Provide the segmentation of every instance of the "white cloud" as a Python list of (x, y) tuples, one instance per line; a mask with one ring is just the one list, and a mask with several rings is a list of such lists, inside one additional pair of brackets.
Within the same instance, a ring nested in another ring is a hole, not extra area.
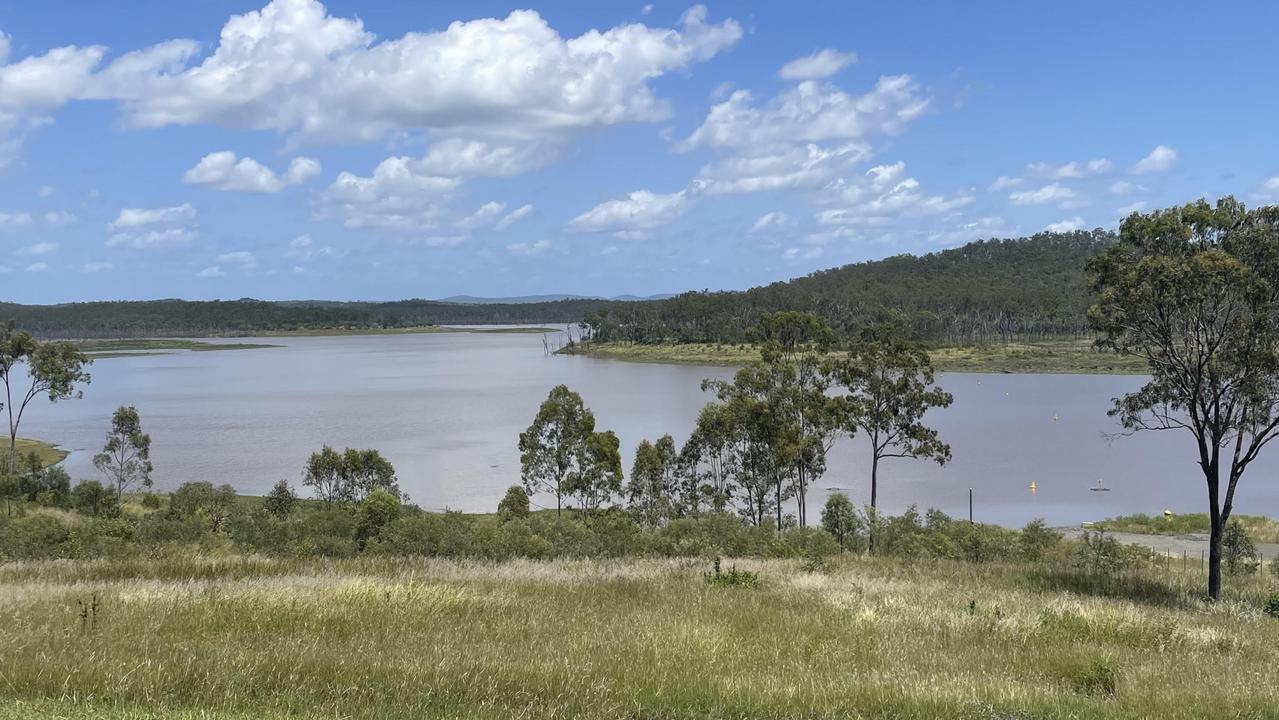
[(69, 46), (52, 49), (44, 54), (10, 61), (11, 42), (5, 35), (0, 44), (0, 169), (18, 160), (25, 139), (32, 131), (51, 122), (50, 114), (69, 101), (79, 96), (87, 87), (92, 73), (105, 54), (106, 49), (99, 46), (83, 47)]
[(1062, 165), (1055, 165), (1048, 163), (1032, 163), (1026, 167), (1027, 174), (1037, 177), (1052, 179), (1078, 179), (1110, 172), (1113, 168), (1113, 162), (1106, 158), (1099, 158), (1084, 162), (1074, 161), (1068, 162)]
[(470, 215), (458, 221), (455, 226), (462, 230), (471, 231), (496, 224), (505, 208), (505, 204), (500, 202), (492, 201), (483, 205)]
[(23, 212), (0, 212), (0, 229), (9, 229), (27, 226), (31, 223), (32, 217), (29, 213)]
[(296, 250), (307, 248), (313, 245), (313, 240), (309, 234), (303, 234), (292, 239), (289, 244), (289, 248)]
[(862, 177), (851, 180), (839, 180), (824, 190), (824, 201), (833, 207), (817, 213), (818, 222), (824, 225), (884, 225), (894, 223), (904, 218), (948, 213), (972, 203), (975, 199), (969, 192), (952, 196), (926, 195), (920, 192), (920, 182), (906, 175), (905, 163), (900, 161), (894, 164), (871, 167)]
[(1107, 188), (1107, 192), (1113, 195), (1120, 196), (1128, 195), (1137, 192), (1144, 192), (1145, 188), (1139, 185), (1123, 180), (1112, 182)]
[(506, 245), (506, 249), (513, 254), (522, 255), (531, 255), (538, 254), (552, 247), (552, 243), (548, 240), (543, 239), (532, 243), (514, 243)]
[(234, 251), (228, 253), (220, 254), (216, 259), (219, 264), (233, 264), (248, 268), (256, 267), (257, 263), (256, 257), (252, 252), (246, 251)]
[(110, 224), (110, 228), (134, 228), (153, 224), (183, 222), (194, 219), (197, 211), (189, 204), (184, 204), (177, 206), (151, 209), (139, 208), (129, 208), (121, 209), (116, 219)]
[(1135, 212), (1143, 212), (1149, 204), (1145, 201), (1138, 201), (1119, 208), (1115, 212), (1121, 217), (1125, 217)]
[[(38, 193), (41, 198), (46, 198), (50, 197), (56, 193), (55, 189), (51, 186), (45, 185), (40, 188)], [(1, 58), (0, 62), (2, 62)]]
[(319, 162), (311, 158), (299, 157), (292, 160), (283, 177), (249, 157), (238, 158), (233, 151), (220, 151), (205, 155), (198, 163), (184, 174), (182, 179), (185, 184), (204, 185), (216, 190), (263, 193), (276, 193), (288, 186), (303, 183), (319, 175), (322, 170)]
[(1160, 144), (1145, 157), (1132, 166), (1130, 171), (1134, 174), (1142, 174), (1163, 172), (1171, 168), (1178, 158), (1178, 154), (1173, 148)]
[(1016, 234), (1015, 229), (1009, 227), (1004, 218), (997, 216), (987, 216), (963, 223), (957, 227), (947, 230), (941, 230), (930, 233), (927, 238), (929, 242), (937, 245), (950, 246), (965, 244), (980, 239), (986, 239), (998, 237), (1008, 237)]
[(758, 233), (773, 229), (782, 228), (790, 224), (790, 219), (786, 213), (778, 211), (772, 211), (763, 215), (754, 223), (749, 232), (752, 233)]
[(1077, 195), (1074, 191), (1057, 183), (1053, 183), (1035, 190), (1013, 192), (1009, 196), (1009, 200), (1015, 205), (1036, 205), (1052, 203), (1061, 203), (1075, 199)]
[(57, 243), (49, 242), (40, 242), (21, 249), (16, 252), (21, 255), (39, 255), (48, 254), (56, 251), (59, 246)]
[(782, 259), (789, 261), (808, 260), (820, 258), (824, 252), (823, 247), (810, 247), (806, 249), (797, 247), (791, 247), (782, 252)]
[(259, 11), (233, 16), (222, 29), (219, 45), (197, 65), (148, 75), (135, 72), (105, 93), (123, 99), (126, 123), (134, 128), (210, 123), (240, 129), (275, 129), (305, 140), (371, 140), (403, 127), (526, 135), (665, 118), (669, 110), (647, 84), (652, 79), (706, 60), (736, 43), (744, 34), (736, 22), (709, 23), (704, 6), (690, 8), (675, 29), (651, 28), (635, 23), (564, 39), (535, 11), (516, 11), (501, 19), (489, 18), (453, 23), (441, 31), (412, 33), (379, 42), (358, 20), (332, 16), (315, 0), (276, 0)]
[(840, 176), (846, 169), (870, 156), (870, 147), (859, 143), (848, 143), (832, 149), (812, 143), (802, 145), (780, 145), (746, 150), (739, 154), (708, 164), (700, 170), (699, 187), (709, 194), (735, 194), (784, 189), (820, 187)]
[(687, 192), (683, 191), (667, 194), (658, 194), (645, 190), (631, 192), (623, 198), (606, 201), (574, 218), (568, 225), (568, 229), (583, 232), (602, 232), (613, 231), (621, 237), (632, 239), (641, 238), (649, 231), (667, 224), (684, 213), (688, 204)]
[(81, 269), (83, 273), (90, 274), (96, 273), (112, 269), (114, 267), (112, 263), (108, 262), (88, 262), (83, 265)]
[(8, 274), (12, 272), (12, 268), (8, 267), (9, 266), (0, 265), (0, 274)]
[(27, 266), (26, 271), (34, 273), (43, 272), (49, 270), (49, 265), (44, 262), (36, 262)]
[(505, 229), (527, 216), (534, 210), (534, 204), (526, 204), (508, 213), (495, 224), (494, 229), (500, 231)]
[(197, 273), (197, 277), (210, 278), (222, 277), (227, 274), (218, 266), (210, 266), (205, 268)]
[(1064, 233), (1079, 230), (1084, 227), (1084, 220), (1077, 216), (1072, 218), (1049, 224), (1043, 229), (1047, 232), (1051, 232)]
[(791, 80), (811, 80), (828, 78), (849, 65), (857, 62), (857, 54), (850, 52), (841, 52), (830, 48), (826, 48), (807, 56), (797, 58), (784, 65), (778, 73), (781, 78)]
[(1263, 188), (1269, 191), (1279, 191), (1279, 176), (1269, 178), (1263, 186)]
[(918, 85), (909, 75), (883, 76), (871, 91), (862, 96), (852, 96), (827, 83), (806, 81), (784, 92), (762, 106), (756, 106), (749, 91), (737, 90), (726, 100), (713, 106), (704, 122), (680, 145), (684, 149), (703, 146), (748, 148), (773, 145), (860, 139), (877, 134), (897, 134), (927, 109), (930, 99), (921, 95)]
[(124, 232), (113, 234), (107, 241), (108, 247), (124, 247), (134, 249), (149, 249), (176, 246), (189, 244), (195, 237), (194, 232), (185, 228), (170, 228), (162, 230), (153, 230), (141, 232)]
[(988, 192), (994, 192), (1018, 186), (1025, 182), (1021, 177), (1000, 176), (987, 188)]
[(46, 223), (53, 226), (63, 226), (75, 223), (77, 219), (75, 215), (66, 211), (51, 211), (44, 213), (43, 218)]

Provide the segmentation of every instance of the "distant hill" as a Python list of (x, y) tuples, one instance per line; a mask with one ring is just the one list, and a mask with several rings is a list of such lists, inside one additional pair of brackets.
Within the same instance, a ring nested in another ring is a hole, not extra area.
[(410, 327), (428, 325), (574, 323), (586, 320), (600, 339), (651, 343), (664, 341), (734, 343), (746, 340), (746, 330), (763, 314), (778, 310), (810, 311), (825, 318), (840, 331), (851, 332), (871, 324), (891, 322), (914, 338), (940, 342), (975, 343), (1086, 334), (1087, 286), (1083, 268), (1086, 261), (1116, 241), (1112, 232), (1041, 233), (1029, 238), (977, 241), (959, 248), (919, 256), (903, 255), (816, 272), (807, 276), (744, 291), (690, 292), (660, 300), (627, 296), (611, 299), (558, 295), (487, 298), (455, 296), (441, 300), (414, 299), (390, 302), (346, 302), (318, 300), (273, 302), (250, 299), (200, 302), (177, 300), (78, 303), (42, 306), (0, 303), (0, 320), (13, 319), (18, 326), (43, 336), (80, 338), (248, 335), (261, 332)]
[(611, 300), (629, 302), (637, 302), (666, 299), (675, 296), (671, 294), (660, 294), (645, 296), (624, 295), (607, 298), (592, 296), (570, 295), (552, 295), (539, 295), (504, 297), (484, 297), (464, 295), (455, 295), (441, 299), (437, 302), (458, 304), (477, 305), (502, 304), (524, 304), (556, 302), (566, 300)]
[(746, 339), (746, 331), (761, 315), (778, 310), (808, 311), (824, 317), (837, 329), (848, 333), (871, 324), (892, 323), (916, 339), (945, 342), (970, 343), (1084, 335), (1087, 331), (1086, 314), (1089, 300), (1084, 267), (1088, 260), (1116, 241), (1114, 233), (1098, 230), (1090, 232), (1040, 233), (1028, 238), (977, 241), (961, 247), (918, 256), (902, 255), (817, 272), (807, 276), (738, 292), (689, 292), (664, 301), (603, 307), (587, 319), (599, 339), (650, 343), (663, 341), (737, 343)]

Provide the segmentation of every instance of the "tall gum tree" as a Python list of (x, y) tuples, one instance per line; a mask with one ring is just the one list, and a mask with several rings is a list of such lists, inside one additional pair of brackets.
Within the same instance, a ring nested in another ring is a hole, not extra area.
[(1095, 303), (1089, 311), (1090, 325), (1100, 334), (1099, 347), (1145, 359), (1151, 378), (1139, 390), (1116, 399), (1110, 412), (1128, 433), (1172, 430), (1187, 432), (1192, 438), (1209, 500), (1210, 534), (1208, 596), (1220, 599), (1223, 532), (1232, 512), (1237, 484), (1261, 451), (1279, 432), (1279, 206), (1250, 210), (1229, 196), (1212, 205), (1202, 200), (1177, 208), (1128, 216), (1121, 225), (1119, 243), (1088, 263)]

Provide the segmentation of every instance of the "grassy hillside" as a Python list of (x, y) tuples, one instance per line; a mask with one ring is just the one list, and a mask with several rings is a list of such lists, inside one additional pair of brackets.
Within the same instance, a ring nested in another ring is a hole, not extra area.
[[(0, 566), (0, 718), (70, 717), (81, 718), (706, 718), (1141, 718), (1272, 717), (1279, 704), (1279, 622), (1238, 601), (1208, 606), (1193, 598), (1202, 578), (1173, 575), (1131, 576), (1102, 593), (1072, 576), (1016, 565), (845, 559), (820, 572), (806, 572), (801, 561), (741, 560), (735, 566), (759, 573), (758, 587), (713, 586), (704, 580), (705, 560), (451, 562), (426, 559), (283, 560), (201, 559), (184, 554), (167, 559), (103, 562), (18, 563)], [(1263, 592), (1266, 578), (1231, 584), (1236, 597)]]

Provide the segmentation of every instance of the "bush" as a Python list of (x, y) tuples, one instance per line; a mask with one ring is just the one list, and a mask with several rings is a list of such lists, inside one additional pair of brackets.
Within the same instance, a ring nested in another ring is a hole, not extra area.
[(1129, 560), (1124, 548), (1112, 537), (1105, 535), (1104, 531), (1085, 531), (1080, 541), (1074, 564), (1076, 568), (1092, 573), (1109, 577), (1124, 569), (1128, 564)]
[(722, 570), (720, 557), (715, 557), (712, 572), (705, 573), (704, 576), (708, 584), (717, 587), (731, 587), (754, 588), (758, 586), (760, 582), (758, 574), (750, 571), (738, 570), (735, 566), (726, 571)]
[(236, 498), (235, 490), (229, 485), (224, 484), (216, 487), (206, 481), (183, 483), (170, 497), (168, 514), (175, 519), (188, 519), (195, 518), (207, 524), (211, 531), (218, 532), (224, 528), (234, 509)]
[(354, 537), (357, 548), (363, 550), (370, 540), (376, 539), (383, 528), (399, 515), (401, 508), (399, 497), (381, 488), (376, 488), (364, 500), (360, 501), (356, 514), (355, 536)]
[(74, 557), (79, 554), (73, 550), (74, 538), (71, 528), (55, 517), (42, 513), (34, 513), (29, 515), (0, 521), (0, 559), (11, 560), (64, 558)]
[(506, 520), (529, 517), (530, 511), (530, 499), (523, 487), (516, 485), (509, 487), (504, 496), (498, 505), (497, 511), (500, 518)]
[(266, 512), (275, 517), (281, 519), (287, 518), (291, 513), (296, 503), (297, 498), (295, 493), (286, 480), (280, 479), (272, 488), (263, 501), (263, 507)]
[(1060, 534), (1048, 528), (1043, 519), (1036, 519), (1024, 526), (1019, 539), (1019, 553), (1023, 559), (1034, 562), (1041, 562), (1061, 542)]
[(152, 510), (156, 510), (162, 507), (162, 502), (160, 497), (153, 493), (148, 492), (143, 494), (141, 500), (142, 507)]
[(78, 512), (95, 517), (102, 516), (113, 516), (118, 514), (118, 503), (114, 492), (106, 488), (99, 482), (95, 480), (87, 480), (80, 483), (71, 490), (70, 497), (71, 507)]
[(1224, 530), (1221, 542), (1222, 557), (1225, 562), (1227, 572), (1232, 575), (1255, 573), (1258, 567), (1256, 547), (1241, 524), (1237, 520), (1233, 520), (1227, 524)]
[(829, 496), (821, 512), (821, 527), (836, 540), (841, 550), (852, 550), (860, 552), (864, 548), (865, 542), (863, 534), (866, 524), (847, 495), (838, 491)]
[(1267, 598), (1263, 609), (1266, 614), (1279, 619), (1279, 593), (1271, 593)]

